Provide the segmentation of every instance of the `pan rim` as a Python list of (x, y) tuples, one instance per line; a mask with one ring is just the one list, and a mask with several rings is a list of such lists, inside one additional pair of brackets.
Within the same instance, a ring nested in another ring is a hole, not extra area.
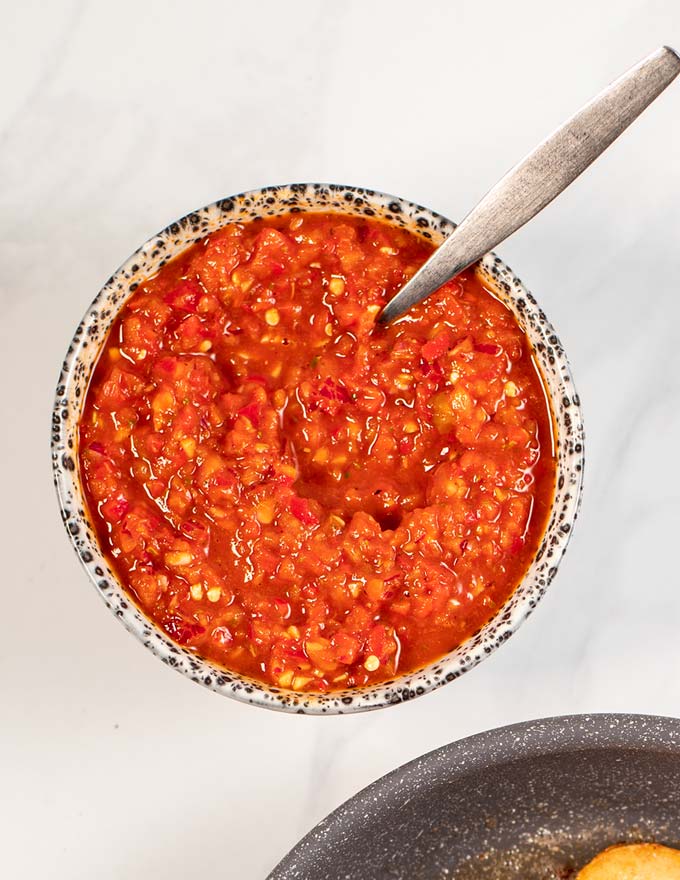
[(537, 718), (483, 731), (441, 746), (403, 764), (362, 789), (334, 810), (306, 834), (274, 868), (266, 880), (286, 880), (307, 875), (299, 872), (319, 848), (333, 849), (336, 838), (352, 836), (354, 823), (364, 823), (366, 815), (375, 815), (377, 804), (389, 803), (395, 797), (404, 797), (405, 790), (419, 790), (430, 780), (435, 784), (447, 784), (481, 770), (504, 766), (520, 760), (580, 752), (630, 750), (651, 754), (665, 753), (680, 754), (680, 719), (667, 716), (638, 713), (612, 713), (604, 712)]

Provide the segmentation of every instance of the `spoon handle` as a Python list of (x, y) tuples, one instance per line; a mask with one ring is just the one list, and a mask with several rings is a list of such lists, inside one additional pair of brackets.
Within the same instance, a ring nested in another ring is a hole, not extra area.
[(383, 309), (379, 319), (383, 324), (393, 320), (494, 248), (543, 209), (594, 161), (680, 73), (680, 56), (670, 47), (661, 47), (625, 73), (580, 110), (503, 177), (480, 201), (417, 272)]

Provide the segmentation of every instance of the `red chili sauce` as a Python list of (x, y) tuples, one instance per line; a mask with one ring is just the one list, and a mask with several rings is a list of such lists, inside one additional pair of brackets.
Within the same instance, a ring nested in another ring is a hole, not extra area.
[(555, 466), (549, 405), (529, 345), (511, 313), (468, 270), (389, 327), (376, 324), (377, 312), (430, 255), (433, 246), (411, 233), (375, 220), (334, 214), (297, 214), (226, 227), (191, 247), (134, 292), (111, 329), (89, 387), (80, 428), (80, 460), (89, 509), (117, 575), (147, 615), (176, 642), (229, 669), (295, 691), (326, 691), (378, 682), (434, 661), (464, 641), (496, 613), (522, 578), (541, 541), (553, 498)]

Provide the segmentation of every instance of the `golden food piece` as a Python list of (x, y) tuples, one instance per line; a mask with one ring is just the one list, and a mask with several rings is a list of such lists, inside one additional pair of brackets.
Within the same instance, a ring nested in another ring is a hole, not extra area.
[(609, 848), (600, 853), (578, 873), (576, 880), (680, 880), (680, 851), (675, 849), (656, 844), (646, 843), (615, 846)]

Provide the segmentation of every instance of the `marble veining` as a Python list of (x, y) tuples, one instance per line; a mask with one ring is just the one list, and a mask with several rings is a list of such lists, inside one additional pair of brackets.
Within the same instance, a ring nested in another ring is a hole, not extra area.
[(4, 8), (0, 62), (0, 354), (3, 370), (3, 573), (0, 671), (3, 705), (0, 747), (2, 871), (15, 878), (181, 880), (187, 877), (263, 878), (303, 835), (350, 796), (408, 760), (467, 735), (532, 718), (609, 711), (680, 715), (678, 532), (680, 528), (680, 474), (673, 459), (680, 431), (680, 367), (677, 338), (680, 319), (680, 83), (670, 88), (571, 188), (499, 249), (553, 321), (573, 367), (588, 433), (584, 504), (560, 572), (530, 619), (488, 659), (450, 685), (386, 710), (328, 718), (266, 712), (201, 688), (158, 661), (105, 610), (74, 555), (58, 513), (47, 456), (54, 388), (75, 325), (115, 267), (165, 223), (221, 196), (282, 181), (333, 180), (393, 192), (458, 221), (503, 172), (601, 87), (659, 44), (680, 44), (680, 5), (674, 0), (573, 0), (558, 22), (542, 0), (430, 2), (426, 14), (406, 0), (233, 4), (89, 3), (73, 0), (40, 5), (28, 0)]

